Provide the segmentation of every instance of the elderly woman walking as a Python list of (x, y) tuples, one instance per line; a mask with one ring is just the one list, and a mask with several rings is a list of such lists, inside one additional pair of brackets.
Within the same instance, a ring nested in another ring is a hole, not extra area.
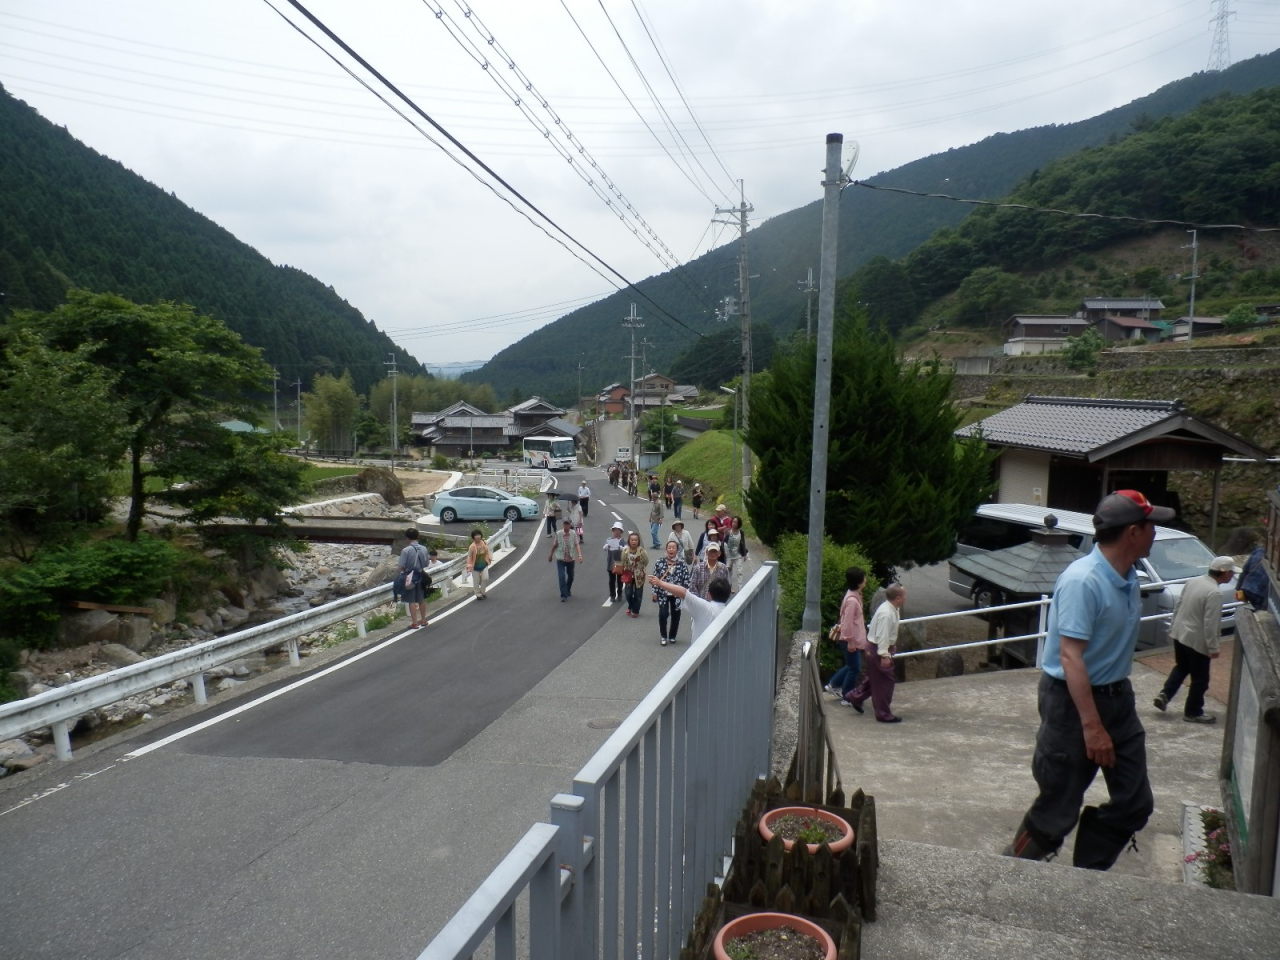
[(627, 616), (638, 619), (643, 595), (643, 586), (649, 562), (649, 558), (641, 543), (639, 534), (633, 531), (628, 535), (626, 547), (622, 554), (623, 570), (621, 576), (628, 608)]
[[(675, 644), (681, 617), (681, 598), (673, 594), (655, 587), (652, 599), (658, 603), (658, 614), (660, 637), (660, 645)], [(689, 586), (690, 572), (684, 561), (679, 543), (673, 539), (668, 539), (665, 555), (658, 559), (654, 567), (654, 575), (662, 584), (675, 584), (685, 587)]]

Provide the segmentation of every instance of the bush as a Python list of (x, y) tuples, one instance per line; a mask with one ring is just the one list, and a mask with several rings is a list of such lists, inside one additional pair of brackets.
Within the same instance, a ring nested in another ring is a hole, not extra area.
[[(863, 591), (864, 604), (868, 604), (880, 584), (871, 571), (872, 565), (858, 546), (837, 544), (828, 537), (824, 538), (820, 611), (823, 634), (838, 621), (840, 604), (846, 591), (846, 570), (853, 565), (867, 571), (867, 581)], [(787, 533), (780, 537), (775, 547), (775, 555), (779, 563), (779, 578), (781, 590), (780, 609), (784, 628), (792, 631), (800, 629), (804, 610), (807, 566), (808, 534)], [(820, 645), (820, 666), (825, 676), (843, 664), (843, 653), (824, 639)]]
[(448, 457), (438, 453), (432, 457), (431, 464), (433, 469), (441, 471), (450, 469), (450, 461)]
[(164, 541), (142, 534), (135, 543), (119, 539), (98, 540), (42, 552), (29, 563), (8, 562), (0, 566), (0, 627), (5, 635), (35, 647), (45, 647), (54, 639), (61, 610), (73, 600), (82, 600), (112, 604), (135, 604), (160, 592), (169, 579), (180, 557), (179, 549)]

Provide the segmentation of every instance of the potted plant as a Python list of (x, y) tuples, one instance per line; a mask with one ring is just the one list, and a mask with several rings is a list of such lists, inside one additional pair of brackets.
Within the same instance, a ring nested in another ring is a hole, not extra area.
[(843, 852), (853, 844), (855, 837), (853, 827), (846, 821), (837, 815), (815, 807), (801, 806), (787, 806), (768, 811), (760, 818), (758, 826), (759, 832), (766, 843), (770, 842), (776, 833), (782, 837), (785, 850), (790, 851), (795, 842), (804, 842), (811, 854), (816, 853), (822, 843), (826, 842), (833, 854)]
[(747, 914), (724, 925), (718, 932), (713, 943), (715, 960), (836, 960), (836, 946), (831, 936), (819, 926), (805, 919), (785, 913), (762, 912)]

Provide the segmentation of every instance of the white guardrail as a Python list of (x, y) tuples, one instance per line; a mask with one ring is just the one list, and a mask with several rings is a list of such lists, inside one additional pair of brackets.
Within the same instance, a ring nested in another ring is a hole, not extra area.
[[(1047, 636), (1047, 617), (1051, 596), (1043, 594), (1036, 600), (902, 619), (901, 626), (971, 616), (1038, 607), (1039, 622), (1037, 632), (964, 643), (918, 649), (894, 654), (895, 659), (937, 654), (944, 651), (969, 649), (1030, 640), (1038, 641), (1036, 665), (1038, 669), (1042, 664), (1044, 642)], [(1142, 584), (1143, 591), (1175, 585), (1183, 585), (1186, 581), (1157, 581)], [(1144, 623), (1158, 620), (1171, 621), (1172, 611), (1140, 617), (1140, 622)], [(1223, 610), (1233, 612), (1243, 604), (1239, 602), (1223, 603)]]
[[(51, 725), (58, 759), (71, 760), (70, 733), (72, 722), (90, 710), (101, 708), (180, 679), (191, 679), (197, 704), (207, 703), (204, 675), (211, 668), (284, 643), (293, 665), (300, 663), (297, 641), (300, 636), (355, 618), (359, 637), (366, 636), (364, 615), (392, 601), (392, 586), (388, 583), (330, 603), (209, 640), (202, 643), (40, 693), (31, 697), (0, 705), (0, 742)], [(455, 576), (465, 568), (465, 557), (459, 557), (429, 571), (434, 582)], [(510, 545), (512, 525), (509, 521), (487, 540), (494, 551)]]

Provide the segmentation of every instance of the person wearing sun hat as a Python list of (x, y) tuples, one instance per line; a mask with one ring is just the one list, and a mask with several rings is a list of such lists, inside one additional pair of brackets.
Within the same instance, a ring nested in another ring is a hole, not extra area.
[[(1135, 563), (1151, 553), (1156, 523), (1174, 519), (1174, 510), (1153, 505), (1136, 490), (1119, 490), (1102, 498), (1094, 512), (1095, 544), (1091, 552), (1070, 564), (1058, 578), (1049, 608), (1038, 696), (1041, 721), (1031, 768), (1040, 791), (1004, 854), (1037, 861), (1053, 857), (1078, 821), (1072, 864), (1080, 868), (1109, 870), (1131, 839), (1144, 827), (1155, 806), (1146, 766), (1145, 731), (1137, 715), (1130, 675), (1141, 615), (1141, 596)], [(1081, 810), (1084, 795), (1101, 767), (1107, 768), (1108, 802)]]
[(1206, 724), (1216, 723), (1217, 717), (1204, 713), (1204, 697), (1209, 685), (1211, 661), (1218, 657), (1221, 631), (1222, 595), (1219, 588), (1235, 577), (1235, 562), (1230, 556), (1217, 556), (1210, 562), (1207, 574), (1186, 581), (1176, 603), (1169, 631), (1174, 643), (1175, 664), (1153, 704), (1163, 712), (1176, 695), (1187, 677), (1191, 679), (1184, 710), (1184, 721)]
[(692, 536), (685, 528), (684, 522), (679, 516), (673, 520), (668, 540), (675, 540), (679, 545), (682, 558), (686, 565), (692, 565), (695, 558), (695, 548)]
[(623, 584), (621, 579), (622, 567), (622, 553), (626, 545), (626, 540), (623, 523), (616, 521), (612, 524), (610, 536), (604, 543), (603, 548), (606, 554), (606, 564), (609, 582), (609, 596), (610, 604), (615, 601), (623, 599)]

